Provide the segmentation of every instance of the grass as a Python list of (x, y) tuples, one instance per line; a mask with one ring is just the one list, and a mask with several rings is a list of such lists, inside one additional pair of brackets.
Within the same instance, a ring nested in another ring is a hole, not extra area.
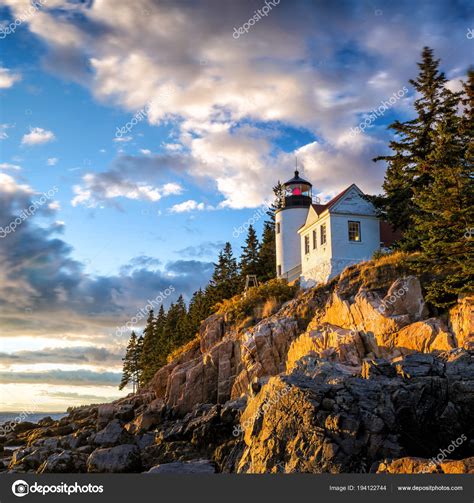
[(247, 291), (230, 299), (225, 300), (220, 303), (217, 308), (218, 313), (225, 314), (226, 322), (231, 323), (239, 329), (242, 329), (276, 312), (281, 306), (285, 302), (294, 298), (298, 290), (298, 286), (291, 286), (282, 280), (274, 279), (255, 287), (249, 288)]
[(200, 340), (199, 335), (196, 335), (194, 339), (191, 340), (185, 344), (177, 348), (170, 353), (167, 357), (167, 363), (169, 363), (188, 351), (197, 348), (200, 344)]
[(393, 253), (381, 255), (369, 261), (357, 264), (346, 268), (338, 277), (331, 280), (336, 283), (336, 288), (340, 296), (347, 299), (353, 299), (359, 289), (363, 287), (369, 290), (382, 291), (387, 291), (393, 282), (398, 279), (412, 274), (416, 274), (413, 264), (413, 254), (398, 251)]

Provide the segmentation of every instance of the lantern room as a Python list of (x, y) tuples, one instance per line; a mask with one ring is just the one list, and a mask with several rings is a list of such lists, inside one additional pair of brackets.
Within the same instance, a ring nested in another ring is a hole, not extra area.
[(312, 202), (312, 187), (311, 183), (301, 178), (297, 169), (293, 178), (284, 183), (285, 191), (284, 207), (291, 207), (300, 206), (309, 207)]

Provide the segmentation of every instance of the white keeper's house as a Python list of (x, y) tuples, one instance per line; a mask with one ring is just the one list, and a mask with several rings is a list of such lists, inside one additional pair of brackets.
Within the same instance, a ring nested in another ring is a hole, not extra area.
[(292, 281), (300, 278), (302, 287), (309, 287), (328, 280), (338, 274), (347, 266), (370, 259), (375, 251), (391, 245), (396, 236), (389, 225), (378, 218), (374, 206), (364, 198), (364, 193), (353, 183), (325, 205), (313, 202), (311, 183), (301, 178), (296, 170), (295, 176), (284, 184), (285, 192), (281, 208), (276, 211), (276, 252), (277, 276)]

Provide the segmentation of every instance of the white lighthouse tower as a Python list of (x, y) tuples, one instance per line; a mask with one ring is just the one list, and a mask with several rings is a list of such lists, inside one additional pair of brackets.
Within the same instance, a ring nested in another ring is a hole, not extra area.
[(299, 177), (299, 173), (297, 169), (293, 178), (283, 184), (285, 192), (281, 208), (276, 211), (275, 221), (277, 277), (286, 279), (289, 281), (295, 281), (301, 274), (301, 243), (298, 229), (305, 224), (308, 213), (308, 210), (312, 203), (312, 185), (307, 181)]

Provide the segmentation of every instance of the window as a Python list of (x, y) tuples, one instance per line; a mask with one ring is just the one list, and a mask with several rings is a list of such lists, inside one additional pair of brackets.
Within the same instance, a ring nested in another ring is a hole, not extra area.
[(348, 221), (348, 233), (349, 241), (356, 242), (361, 242), (360, 222), (356, 221)]
[(304, 237), (305, 249), (305, 254), (309, 254), (310, 250), (310, 240), (309, 235), (307, 235)]
[(278, 276), (280, 277), (282, 274), (282, 266), (280, 265), (277, 266)]
[(280, 222), (276, 223), (276, 233), (279, 234), (280, 232), (280, 223), (278, 223)]
[(322, 224), (320, 230), (320, 239), (321, 245), (322, 245), (326, 244), (327, 240), (327, 237), (326, 224)]
[(315, 228), (312, 232), (313, 242), (313, 249), (316, 249), (317, 247), (317, 232)]

